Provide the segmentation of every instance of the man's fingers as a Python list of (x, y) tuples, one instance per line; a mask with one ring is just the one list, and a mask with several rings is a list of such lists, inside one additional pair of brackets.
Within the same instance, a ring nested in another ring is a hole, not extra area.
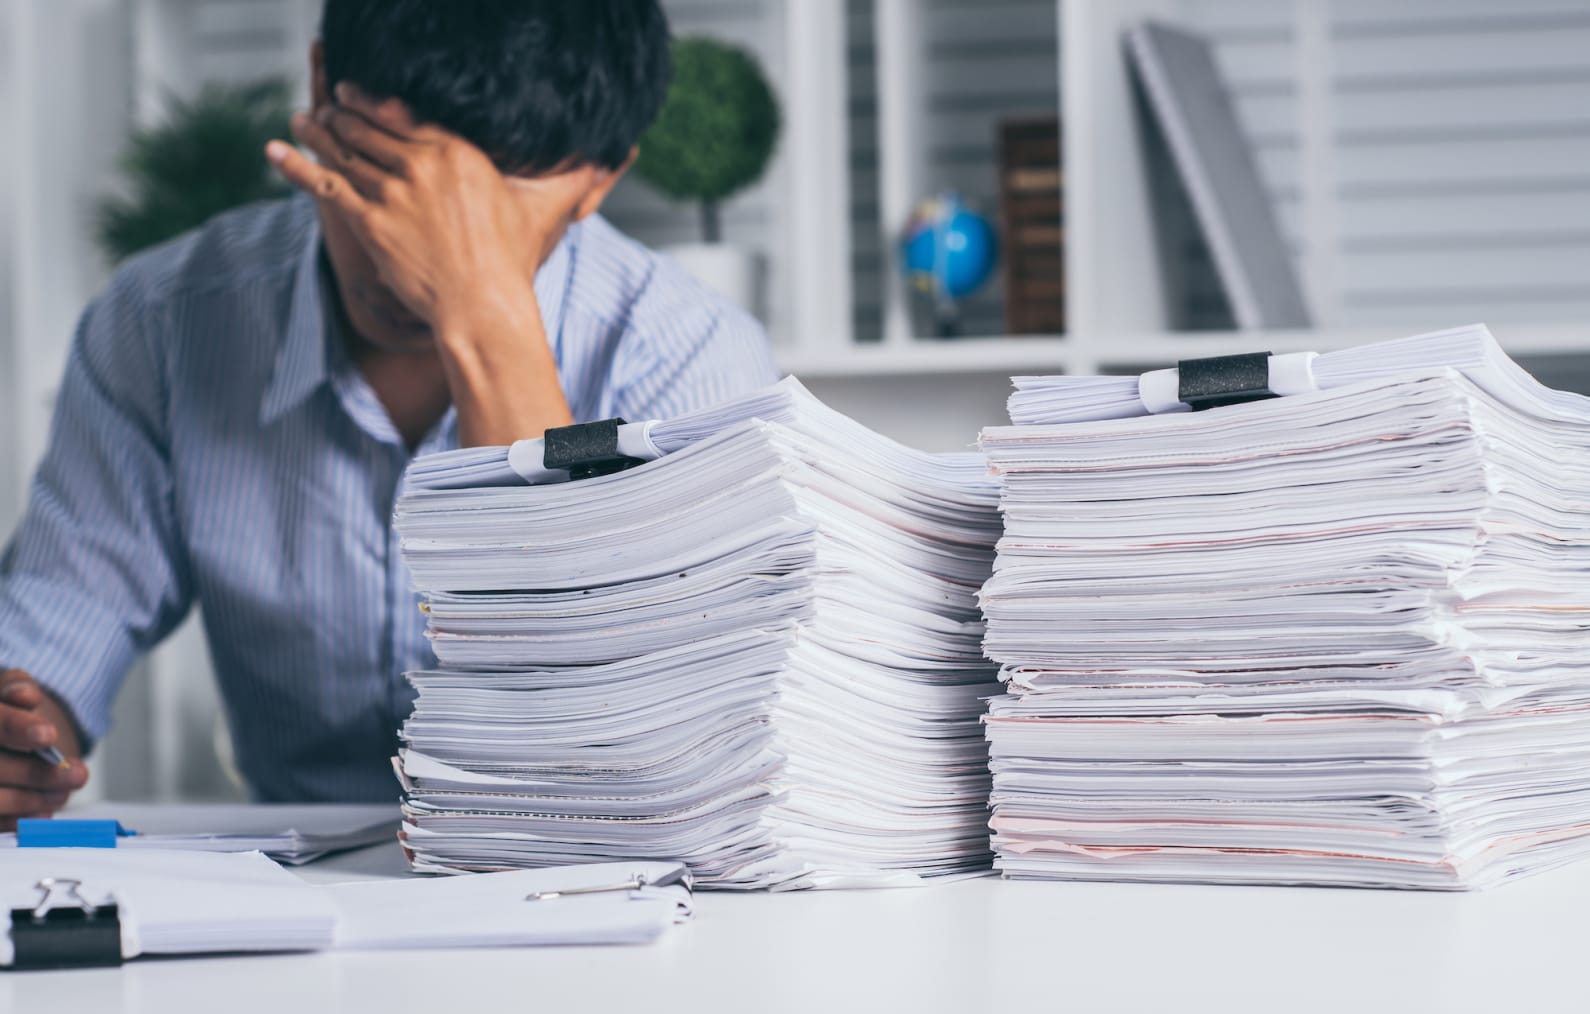
[(33, 755), (0, 750), (0, 786), (23, 788), (40, 792), (59, 791), (74, 791), (82, 787), (88, 780), (88, 767), (80, 760), (72, 760), (69, 767), (64, 768), (53, 765)]
[(69, 793), (62, 791), (41, 792), (28, 789), (0, 786), (0, 815), (12, 817), (37, 815), (43, 813), (52, 813), (66, 804)]
[(335, 87), (334, 94), (338, 104), (351, 109), (387, 132), (401, 139), (420, 141), (440, 140), (449, 136), (439, 128), (419, 124), (405, 104), (399, 99), (373, 100), (350, 82), (341, 82)]
[(51, 722), (33, 710), (0, 705), (0, 748), (24, 752), (55, 745), (58, 739), (57, 731)]
[(88, 777), (87, 767), (79, 760), (72, 760), (70, 768), (58, 768), (32, 756), (0, 750), (0, 831), (15, 830), (17, 818), (48, 817), (65, 805), (72, 792), (84, 785)]
[(331, 171), (344, 177), (358, 194), (368, 201), (378, 201), (390, 174), (354, 150), (344, 145), (319, 120), (304, 113), (298, 113), (292, 119), (292, 131), (301, 144), (315, 154), (319, 161), (319, 168)]
[(395, 175), (404, 176), (411, 144), (387, 132), (359, 113), (347, 108), (328, 106), (319, 115), (320, 123), (325, 126), (343, 147), (361, 155), (375, 165)]
[(329, 202), (353, 216), (359, 216), (367, 211), (368, 205), (345, 176), (318, 165), (285, 142), (271, 140), (266, 147), (266, 156), (290, 184), (318, 200)]
[(28, 673), (17, 669), (0, 672), (0, 703), (26, 709), (36, 708), (44, 700), (42, 691)]

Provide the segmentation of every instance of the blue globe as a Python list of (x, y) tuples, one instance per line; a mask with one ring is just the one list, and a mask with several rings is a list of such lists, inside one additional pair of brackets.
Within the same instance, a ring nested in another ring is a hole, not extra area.
[(958, 300), (972, 293), (988, 279), (998, 261), (998, 242), (994, 229), (986, 219), (969, 209), (954, 195), (942, 195), (920, 202), (903, 232), (901, 257), (904, 271), (911, 284), (920, 290), (946, 300)]

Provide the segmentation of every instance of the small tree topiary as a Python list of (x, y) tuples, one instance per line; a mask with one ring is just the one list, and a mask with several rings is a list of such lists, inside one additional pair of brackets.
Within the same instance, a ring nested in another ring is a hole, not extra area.
[(670, 198), (700, 202), (703, 238), (711, 244), (721, 239), (719, 206), (725, 199), (755, 182), (763, 173), (772, 154), (780, 126), (779, 104), (753, 56), (736, 46), (706, 38), (678, 39), (673, 46), (674, 78), (657, 120), (642, 138), (634, 172)]
[(128, 194), (106, 197), (99, 203), (96, 232), (100, 248), (114, 262), (196, 227), (220, 212), (248, 202), (285, 195), (289, 190), (264, 159), (263, 148), (270, 139), (288, 137), (292, 96), (287, 82), (273, 79), (246, 85), (210, 86), (190, 101), (174, 101), (164, 123), (134, 131), (120, 160)]

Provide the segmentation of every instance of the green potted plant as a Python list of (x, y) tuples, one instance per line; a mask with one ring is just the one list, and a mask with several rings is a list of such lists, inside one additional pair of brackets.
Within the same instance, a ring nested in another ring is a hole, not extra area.
[(678, 39), (673, 46), (674, 79), (657, 119), (641, 140), (635, 173), (671, 200), (694, 202), (700, 209), (702, 242), (665, 248), (686, 270), (739, 304), (754, 309), (755, 252), (721, 242), (721, 206), (726, 200), (759, 180), (771, 159), (780, 126), (779, 105), (755, 58), (741, 48), (708, 37)]
[(123, 191), (100, 201), (96, 224), (98, 244), (109, 259), (116, 262), (200, 225), (217, 213), (253, 201), (285, 195), (288, 189), (261, 155), (269, 139), (287, 136), (292, 102), (288, 83), (274, 79), (251, 84), (207, 87), (191, 100), (173, 100), (163, 123), (134, 131), (121, 157)]

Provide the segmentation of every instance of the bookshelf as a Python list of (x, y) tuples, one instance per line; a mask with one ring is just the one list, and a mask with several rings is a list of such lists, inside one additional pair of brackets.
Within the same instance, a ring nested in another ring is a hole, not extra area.
[[(1068, 333), (1045, 338), (963, 339), (964, 350), (885, 326), (884, 353), (857, 346), (829, 363), (797, 349), (788, 362), (812, 372), (1055, 369), (1080, 372), (1162, 364), (1176, 357), (1269, 346), (1330, 348), (1478, 319), (1490, 321), (1509, 350), (1524, 357), (1590, 352), (1590, 272), (1582, 267), (1590, 246), (1590, 176), (1575, 172), (1586, 150), (1590, 63), (1568, 51), (1573, 41), (1590, 42), (1590, 5), (1581, 0), (1524, 0), (1507, 6), (1470, 0), (1379, 5), (1348, 0), (1297, 0), (1261, 4), (1236, 0), (1064, 0), (1057, 4), (994, 3), (981, 8), (983, 17), (1037, 35), (1036, 11), (1052, 12), (1060, 73), (1056, 100), (1063, 128)], [(1208, 295), (1207, 267), (1176, 265), (1156, 222), (1146, 146), (1119, 37), (1125, 26), (1148, 16), (1186, 22), (1211, 34), (1293, 247), (1320, 326), (1307, 334), (1250, 336), (1224, 331), (1188, 334), (1183, 303)], [(885, 23), (914, 20), (897, 7), (912, 6), (919, 24), (956, 5), (923, 0), (874, 4), (878, 75), (933, 74), (953, 49), (885, 29)], [(932, 158), (931, 132), (918, 110), (879, 136), (880, 188), (911, 187), (910, 174), (888, 171), (888, 164)], [(878, 94), (921, 95), (919, 84), (878, 81)], [(891, 47), (925, 46), (927, 58), (885, 55)], [(904, 192), (879, 196), (881, 208), (898, 207), (909, 199)], [(1509, 149), (1534, 156), (1527, 166), (1506, 156)], [(1007, 112), (1024, 111), (1017, 90)]]
[[(1161, 365), (1181, 356), (1266, 346), (1329, 348), (1482, 319), (1517, 356), (1562, 356), (1590, 350), (1590, 122), (1590, 0), (1398, 0), (787, 0), (664, 0), (676, 34), (711, 34), (748, 47), (761, 59), (784, 102), (785, 130), (768, 177), (725, 207), (726, 238), (761, 251), (768, 272), (763, 312), (783, 367), (822, 388), (847, 378), (1104, 371)], [(1211, 35), (1320, 324), (1308, 334), (1264, 336), (1201, 330), (1219, 296), (1207, 261), (1166, 231), (1120, 39), (1124, 27), (1148, 16), (1179, 21)], [(1046, 114), (1061, 117), (1063, 161), (1065, 334), (1005, 336), (1000, 279), (968, 301), (965, 339), (928, 338), (892, 263), (895, 233), (918, 198), (952, 187), (997, 222), (997, 126), (1004, 119)], [(135, 109), (152, 116), (163, 93), (187, 91), (206, 79), (301, 73), (319, 0), (134, 0)], [(626, 179), (605, 210), (619, 226), (654, 246), (691, 239), (695, 217)], [(863, 410), (864, 420), (905, 437), (932, 407), (907, 398)], [(999, 418), (990, 403), (970, 427)]]
[[(848, 236), (835, 237), (832, 203), (820, 209), (781, 187), (790, 169), (782, 165), (740, 205), (741, 241), (790, 256), (828, 267), (801, 280), (774, 277), (783, 306), (851, 303), (852, 314), (813, 331), (770, 316), (781, 365), (873, 425), (909, 440), (934, 425), (946, 377), (965, 380), (966, 430), (1002, 418), (1000, 377), (1029, 372), (1112, 372), (1158, 367), (1183, 357), (1262, 349), (1331, 349), (1473, 321), (1489, 322), (1504, 345), (1553, 384), (1586, 387), (1590, 333), (1590, 130), (1590, 0), (1403, 0), (1395, 4), (1344, 0), (818, 0), (799, 5), (832, 29), (842, 15), (849, 132), (815, 137), (845, 147), (848, 176)], [(1151, 17), (1183, 22), (1212, 36), (1319, 324), (1307, 332), (1244, 334), (1218, 326), (1218, 289), (1206, 257), (1167, 234), (1120, 38), (1126, 25)], [(1002, 118), (1058, 112), (1063, 130), (1066, 333), (1002, 336), (998, 283), (972, 301), (973, 335), (948, 341), (922, 335), (890, 263), (894, 230), (918, 197), (955, 186), (995, 218), (995, 127)], [(816, 78), (840, 65), (833, 51), (779, 47), (776, 28), (790, 7), (772, 0), (725, 4), (674, 0), (668, 5), (678, 30), (724, 33), (757, 49), (773, 72)], [(644, 239), (662, 243), (672, 235), (668, 208), (621, 188), (610, 216)], [(783, 228), (821, 211), (830, 225), (798, 239)], [(798, 115), (802, 92), (786, 85), (781, 92)]]

